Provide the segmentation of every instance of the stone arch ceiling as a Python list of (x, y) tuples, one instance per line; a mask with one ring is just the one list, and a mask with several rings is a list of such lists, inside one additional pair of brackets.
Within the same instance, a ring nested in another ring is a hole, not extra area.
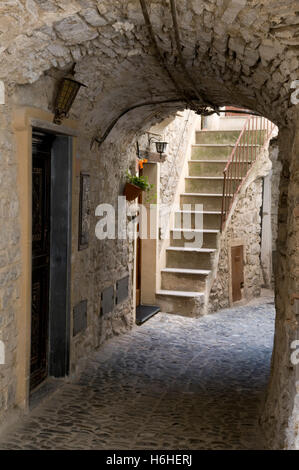
[[(98, 125), (103, 129), (120, 111), (131, 105), (149, 100), (177, 99), (181, 96), (157, 59), (146, 28), (139, 0), (106, 1), (84, 0), (12, 0), (0, 2), (0, 78), (10, 86), (34, 84), (42, 77), (46, 81), (48, 77), (57, 78), (76, 60), (76, 77), (89, 86), (81, 90), (73, 111), (73, 117), (83, 116), (87, 129)], [(290, 103), (290, 83), (299, 78), (299, 0), (178, 0), (177, 4), (180, 32), (187, 68), (202, 93), (209, 101), (218, 105), (234, 104), (256, 110), (281, 125), (292, 117), (295, 106)], [(181, 87), (188, 91), (194, 92), (179, 63), (174, 36), (169, 0), (146, 0), (158, 43), (167, 63)], [(183, 102), (160, 107), (148, 107), (143, 112), (135, 111), (138, 123), (156, 120), (179, 108), (186, 107)], [(53, 91), (49, 82), (48, 94)]]

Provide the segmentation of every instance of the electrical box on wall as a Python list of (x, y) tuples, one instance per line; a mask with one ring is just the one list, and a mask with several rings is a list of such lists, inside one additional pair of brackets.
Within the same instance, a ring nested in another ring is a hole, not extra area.
[(121, 279), (122, 280), (117, 281), (116, 286), (116, 304), (118, 304), (122, 302), (129, 297), (129, 276), (127, 276)]
[(100, 310), (101, 315), (104, 315), (111, 312), (114, 308), (114, 286), (110, 286), (102, 291), (101, 296), (101, 312)]
[(87, 327), (87, 300), (83, 300), (74, 307), (73, 312), (73, 336), (75, 336), (82, 331), (84, 331)]

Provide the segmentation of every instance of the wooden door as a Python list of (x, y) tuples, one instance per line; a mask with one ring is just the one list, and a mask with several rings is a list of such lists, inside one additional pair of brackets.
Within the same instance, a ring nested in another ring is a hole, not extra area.
[(52, 137), (48, 135), (38, 132), (34, 132), (32, 139), (32, 248), (32, 295), (31, 318), (31, 358), (30, 389), (32, 390), (44, 380), (48, 372), (48, 334), (49, 312), (49, 279), (50, 257), (50, 204), (51, 150)]
[(243, 249), (243, 245), (231, 247), (231, 255), (232, 277), (232, 298), (233, 302), (237, 301), (242, 299), (242, 290), (244, 283), (244, 270)]

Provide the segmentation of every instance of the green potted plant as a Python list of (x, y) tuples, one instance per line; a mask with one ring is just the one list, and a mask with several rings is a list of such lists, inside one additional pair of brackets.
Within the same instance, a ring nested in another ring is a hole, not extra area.
[(127, 170), (126, 177), (126, 183), (124, 191), (124, 196), (125, 194), (127, 201), (132, 201), (138, 197), (141, 193), (143, 191), (149, 192), (154, 186), (153, 184), (149, 184), (147, 176), (139, 176), (133, 175), (128, 171)]

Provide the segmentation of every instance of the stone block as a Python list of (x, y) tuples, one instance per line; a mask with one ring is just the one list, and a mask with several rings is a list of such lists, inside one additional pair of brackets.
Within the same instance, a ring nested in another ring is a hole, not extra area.
[(229, 49), (233, 50), (239, 57), (239, 55), (242, 56), (244, 55), (245, 45), (245, 41), (241, 38), (237, 38), (231, 37), (228, 44)]
[(221, 18), (221, 19), (224, 23), (231, 24), (233, 23), (240, 12), (245, 6), (247, 2), (246, 0), (230, 0), (228, 6), (224, 12)]
[(94, 27), (99, 27), (103, 26), (107, 24), (107, 20), (102, 16), (100, 15), (98, 10), (94, 8), (88, 8), (81, 11), (80, 14), (85, 20), (89, 24)]
[(89, 27), (78, 15), (73, 15), (73, 16), (66, 18), (59, 22), (54, 23), (54, 28), (60, 38), (64, 41), (66, 45), (79, 44), (83, 43), (90, 40), (94, 39), (98, 36), (98, 32), (94, 29)]

